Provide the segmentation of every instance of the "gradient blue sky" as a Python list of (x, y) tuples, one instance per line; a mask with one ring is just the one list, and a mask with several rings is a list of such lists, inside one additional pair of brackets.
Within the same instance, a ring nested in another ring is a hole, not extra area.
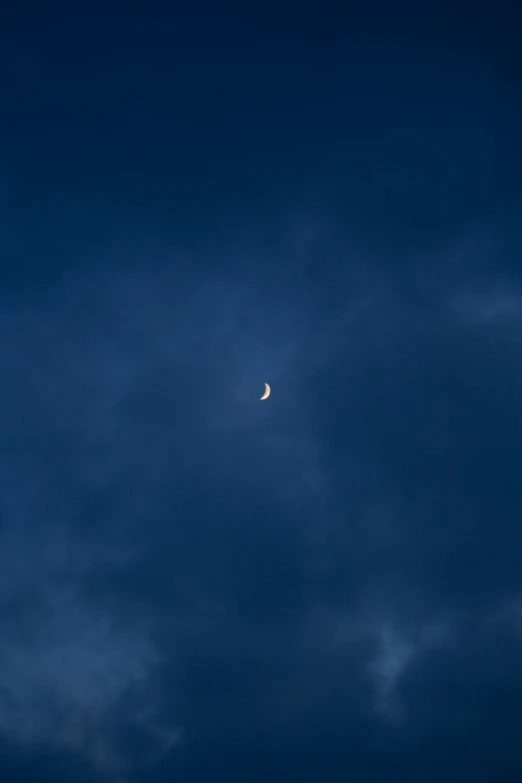
[[(16, 3), (0, 23), (1, 172), (0, 176), (0, 777), (9, 783), (334, 782), (389, 783), (521, 783), (520, 707), (522, 698), (522, 60), (516, 3), (447, 3), (153, 3)], [(265, 380), (273, 386), (270, 400), (259, 402)]]

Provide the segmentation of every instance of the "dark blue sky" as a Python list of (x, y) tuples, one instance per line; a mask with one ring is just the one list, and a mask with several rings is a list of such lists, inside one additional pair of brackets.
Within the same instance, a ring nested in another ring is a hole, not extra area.
[[(522, 60), (516, 3), (444, 3), (267, 4), (15, 3), (0, 23), (0, 201), (0, 776), (10, 783), (165, 783), (169, 781), (396, 783), (520, 783), (520, 706), (522, 698), (522, 152)], [(264, 381), (272, 385), (272, 397), (259, 403)]]

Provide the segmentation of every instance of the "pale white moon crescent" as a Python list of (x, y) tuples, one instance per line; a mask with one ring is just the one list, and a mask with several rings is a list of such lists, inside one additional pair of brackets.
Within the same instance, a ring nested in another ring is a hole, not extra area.
[(260, 399), (260, 400), (264, 400), (268, 398), (271, 392), (270, 386), (266, 383), (265, 384), (265, 389), (263, 394)]

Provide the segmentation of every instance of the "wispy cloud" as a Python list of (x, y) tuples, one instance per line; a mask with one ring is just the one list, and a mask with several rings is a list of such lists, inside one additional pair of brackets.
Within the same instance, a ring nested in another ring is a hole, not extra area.
[[(402, 727), (416, 714), (406, 685), (417, 670), (430, 667), (466, 634), (451, 612), (473, 607), (475, 583), (463, 570), (484, 555), (466, 559), (479, 505), (451, 461), (471, 462), (467, 441), (476, 429), (454, 412), (468, 397), (458, 388), (452, 344), (467, 334), (466, 319), (515, 318), (515, 288), (495, 294), (496, 310), (477, 304), (477, 290), (421, 281), (412, 295), (375, 268), (334, 307), (287, 284), (267, 290), (252, 272), (233, 280), (176, 276), (166, 265), (151, 275), (109, 267), (69, 278), (6, 306), (1, 316), (0, 436), (2, 440), (0, 546), (0, 732), (14, 742), (71, 749), (101, 767), (123, 774), (129, 759), (124, 737), (139, 735), (143, 753), (166, 753), (198, 729), (233, 734), (238, 718), (232, 695), (243, 684), (234, 672), (214, 718), (200, 717), (186, 718), (198, 705), (198, 656), (202, 655), (217, 681), (223, 656), (264, 666), (259, 693), (253, 684), (250, 721), (274, 733), (323, 713), (353, 723), (362, 717)], [(188, 677), (178, 710), (176, 688), (161, 688), (166, 666), (169, 678)], [(438, 398), (430, 394), (435, 378), (452, 378)], [(269, 402), (257, 401), (264, 381), (273, 384)], [(443, 515), (451, 515), (451, 538), (440, 534)], [(481, 345), (477, 345), (474, 378), (482, 378)]]
[[(269, 483), (280, 503), (300, 506), (325, 499), (327, 484), (313, 430), (306, 427), (307, 400), (283, 392), (285, 374), (303, 373), (320, 355), (308, 348), (317, 339), (313, 318), (302, 303), (281, 300), (271, 307), (257, 299), (249, 284), (210, 283), (194, 287), (188, 279), (179, 291), (176, 278), (165, 271), (161, 280), (115, 271), (70, 278), (3, 309), (0, 357), (4, 380), (0, 394), (0, 432), (5, 452), (0, 484), (3, 499), (0, 560), (0, 601), (4, 620), (0, 647), (0, 732), (14, 741), (75, 750), (99, 766), (122, 772), (126, 762), (118, 734), (127, 723), (150, 736), (162, 752), (179, 742), (181, 728), (163, 721), (154, 676), (162, 660), (155, 637), (157, 617), (133, 606), (117, 584), (142, 564), (144, 555), (155, 543), (150, 524), (161, 538), (162, 496), (169, 497), (197, 472), (228, 481), (243, 471), (253, 481), (248, 465), (267, 459), (267, 468), (257, 481)], [(266, 379), (274, 384), (270, 408), (259, 405), (257, 391)], [(235, 457), (229, 467), (220, 457), (224, 442), (231, 444), (233, 455), (246, 454), (246, 468)], [(195, 393), (197, 404), (188, 404)]]

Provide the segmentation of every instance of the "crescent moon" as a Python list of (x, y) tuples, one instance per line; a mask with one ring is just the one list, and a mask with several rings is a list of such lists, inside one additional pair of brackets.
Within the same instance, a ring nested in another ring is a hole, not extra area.
[(265, 384), (265, 389), (263, 394), (260, 399), (260, 400), (264, 400), (268, 398), (271, 392), (270, 386), (266, 383)]

